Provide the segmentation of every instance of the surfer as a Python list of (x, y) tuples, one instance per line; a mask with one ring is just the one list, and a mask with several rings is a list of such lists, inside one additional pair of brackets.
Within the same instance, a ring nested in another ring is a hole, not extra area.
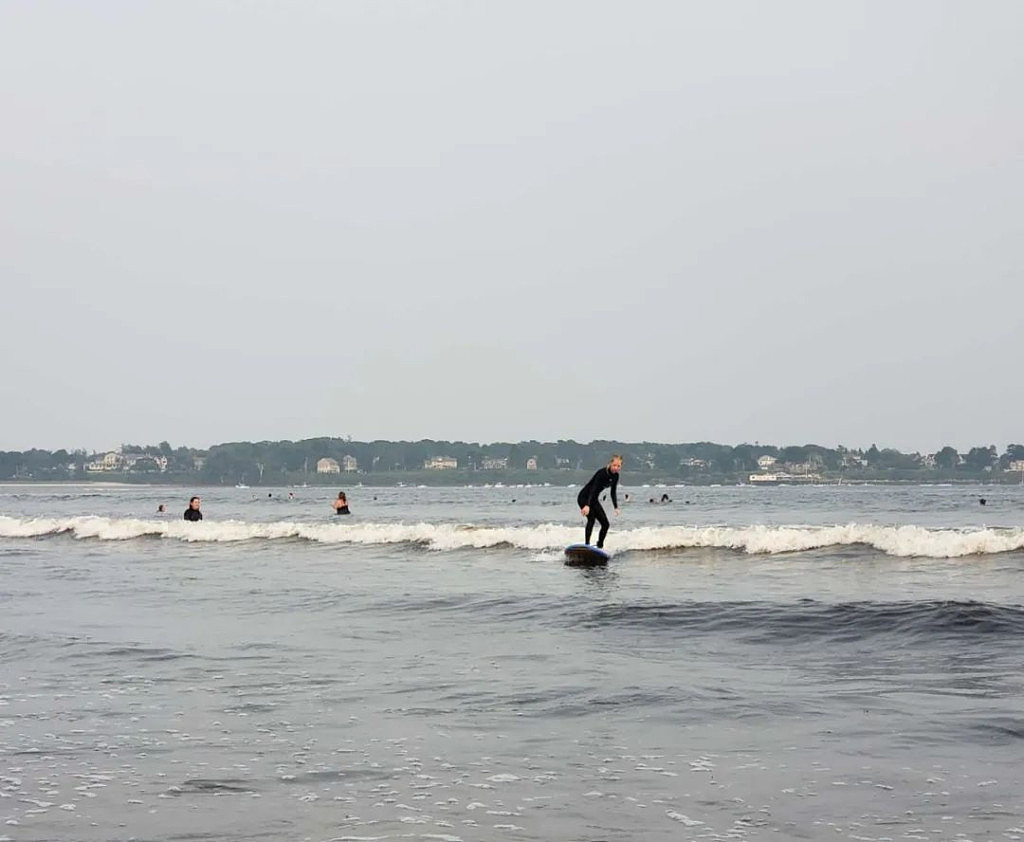
[(337, 499), (333, 501), (333, 506), (337, 515), (348, 515), (350, 513), (345, 492), (339, 491)]
[(199, 496), (194, 496), (190, 498), (189, 506), (184, 513), (184, 520), (189, 521), (201, 521), (203, 516), (200, 510), (200, 505), (201, 501)]
[(600, 523), (600, 529), (596, 546), (601, 549), (610, 526), (608, 518), (599, 500), (602, 491), (609, 489), (616, 516), (620, 513), (617, 497), (617, 487), (623, 458), (616, 453), (611, 459), (607, 466), (598, 470), (578, 494), (577, 500), (582, 515), (586, 518), (585, 543), (589, 544), (595, 522)]

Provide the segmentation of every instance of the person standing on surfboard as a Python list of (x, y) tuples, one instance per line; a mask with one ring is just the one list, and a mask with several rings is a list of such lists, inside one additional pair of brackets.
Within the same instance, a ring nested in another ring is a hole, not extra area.
[(616, 516), (621, 512), (617, 500), (617, 487), (623, 458), (616, 453), (607, 466), (597, 471), (586, 485), (580, 491), (577, 500), (582, 515), (586, 518), (585, 543), (589, 544), (595, 522), (600, 522), (600, 529), (596, 546), (602, 549), (610, 524), (606, 514), (599, 500), (602, 491), (609, 489)]

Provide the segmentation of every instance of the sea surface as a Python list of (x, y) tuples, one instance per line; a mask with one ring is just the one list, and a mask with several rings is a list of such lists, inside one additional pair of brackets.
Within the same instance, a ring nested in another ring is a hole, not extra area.
[[(573, 487), (378, 488), (345, 486), (353, 515), (338, 518), (329, 506), (338, 489), (0, 485), (0, 840), (11, 840), (686, 840), (1024, 840), (1024, 488), (1019, 486), (631, 487), (625, 470), (619, 496), (630, 493), (605, 545), (614, 555), (606, 569), (565, 567), (561, 548), (584, 535)], [(203, 523), (181, 520), (190, 493), (202, 495)]]

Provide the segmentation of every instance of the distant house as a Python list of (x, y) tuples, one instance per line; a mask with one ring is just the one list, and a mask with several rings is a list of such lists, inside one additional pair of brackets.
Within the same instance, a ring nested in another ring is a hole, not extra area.
[(341, 470), (339, 463), (333, 458), (326, 457), (318, 460), (316, 464), (316, 470), (318, 474), (339, 474)]
[(481, 468), (485, 470), (502, 470), (508, 468), (508, 457), (484, 457), (481, 462)]
[(356, 458), (350, 455), (346, 455), (342, 457), (341, 465), (341, 469), (346, 472), (358, 472), (358, 463)]
[(536, 471), (538, 468), (538, 462), (536, 457), (531, 457), (527, 459), (526, 466), (526, 470), (531, 471)]
[(132, 453), (124, 453), (122, 461), (123, 467), (130, 471), (153, 471), (166, 472), (168, 465), (168, 458), (162, 455), (154, 455), (143, 452), (136, 452)]
[(1024, 472), (1024, 460), (1014, 460), (1009, 463), (1008, 470), (1011, 472)]
[(761, 470), (766, 471), (770, 469), (775, 465), (777, 461), (776, 457), (767, 454), (759, 457), (757, 461), (758, 468)]
[(450, 470), (457, 469), (458, 465), (457, 459), (453, 457), (443, 456), (430, 457), (424, 461), (424, 469), (429, 470)]
[(86, 464), (86, 471), (91, 473), (116, 471), (124, 466), (122, 455), (120, 451), (113, 451), (105, 453), (102, 457), (94, 459)]

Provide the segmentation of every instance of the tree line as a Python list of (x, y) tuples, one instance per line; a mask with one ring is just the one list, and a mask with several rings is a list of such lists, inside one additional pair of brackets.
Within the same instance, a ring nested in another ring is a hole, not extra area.
[[(404, 481), (444, 482), (531, 481), (573, 482), (607, 462), (612, 452), (623, 455), (627, 473), (652, 481), (689, 482), (741, 481), (760, 470), (758, 459), (772, 456), (777, 470), (801, 470), (825, 477), (843, 476), (863, 480), (1002, 479), (1013, 464), (1024, 461), (1024, 444), (1010, 444), (1000, 453), (995, 445), (978, 446), (961, 453), (949, 445), (928, 456), (873, 445), (866, 450), (810, 444), (784, 447), (755, 443), (732, 446), (708, 442), (677, 444), (600, 440), (584, 443), (568, 440), (552, 442), (528, 441), (484, 444), (458, 441), (360, 441), (326, 437), (297, 441), (229, 442), (204, 450), (162, 443), (155, 445), (123, 444), (119, 461), (112, 470), (89, 470), (105, 454), (62, 450), (0, 451), (0, 480), (102, 480), (264, 485), (315, 483), (338, 484), (339, 476), (317, 474), (317, 461), (326, 458), (355, 465), (357, 470), (343, 474), (347, 481), (388, 484)], [(438, 456), (456, 460), (457, 468), (451, 471), (426, 470), (425, 462)]]

